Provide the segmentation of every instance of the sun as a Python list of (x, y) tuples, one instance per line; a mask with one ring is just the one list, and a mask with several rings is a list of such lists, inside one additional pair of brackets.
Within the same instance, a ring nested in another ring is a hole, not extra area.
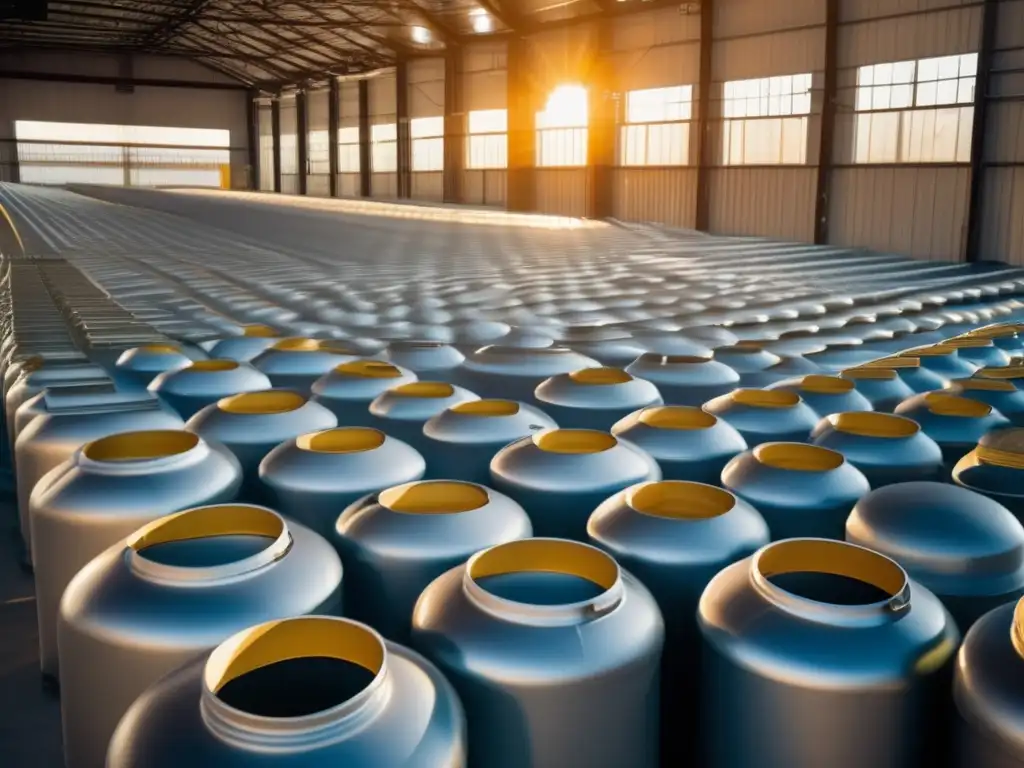
[(538, 128), (586, 127), (588, 123), (588, 95), (585, 87), (575, 84), (565, 84), (557, 87), (550, 93), (543, 111), (537, 114)]

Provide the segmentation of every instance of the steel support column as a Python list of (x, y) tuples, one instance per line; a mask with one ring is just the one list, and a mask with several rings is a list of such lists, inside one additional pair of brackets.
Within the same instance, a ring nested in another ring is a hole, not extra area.
[(397, 197), (402, 198), (410, 198), (412, 185), (411, 166), (411, 142), (409, 116), (408, 62), (400, 57), (396, 65), (395, 85), (396, 125), (397, 144), (396, 148), (397, 168)]
[(331, 77), (328, 99), (328, 159), (329, 181), (329, 193), (330, 197), (336, 197), (338, 193), (339, 155), (339, 147), (338, 143), (340, 118), (340, 85), (338, 79)]
[(710, 199), (709, 180), (712, 163), (710, 133), (710, 111), (712, 80), (714, 15), (714, 0), (702, 0), (700, 8), (700, 22), (701, 28), (699, 56), (698, 110), (697, 121), (697, 159), (695, 229), (706, 232), (709, 228), (710, 212)]
[(261, 171), (259, 162), (260, 154), (259, 149), (260, 133), (259, 128), (258, 91), (252, 90), (247, 94), (246, 111), (247, 137), (247, 159), (246, 190), (258, 190), (260, 186), (260, 175)]
[(536, 163), (535, 118), (537, 97), (531, 66), (527, 39), (521, 35), (516, 35), (509, 39), (507, 51), (508, 145), (507, 153), (508, 161), (507, 177), (506, 206), (510, 211), (533, 211), (536, 206)]
[(308, 147), (308, 97), (306, 91), (300, 90), (296, 95), (296, 139), (297, 147), (298, 195), (307, 195), (307, 185), (309, 170)]
[(274, 165), (273, 172), (273, 189), (275, 193), (280, 193), (282, 189), (281, 168), (281, 127), (280, 104), (278, 98), (274, 98), (271, 103), (272, 132)]
[(372, 192), (371, 185), (371, 155), (370, 132), (369, 99), (369, 81), (364, 79), (358, 82), (359, 115), (358, 120), (359, 137), (360, 177), (360, 195), (365, 198), (370, 197)]
[(587, 160), (590, 171), (590, 184), (586, 214), (591, 218), (602, 219), (613, 216), (613, 170), (615, 165), (617, 96), (615, 92), (615, 81), (609, 55), (612, 49), (612, 19), (603, 18), (597, 21), (597, 36), (598, 64), (593, 68), (588, 101), (589, 117)]
[(461, 203), (463, 199), (462, 187), (466, 154), (467, 126), (463, 102), (464, 83), (462, 78), (461, 49), (446, 52), (445, 59), (444, 103), (444, 155), (443, 178), (443, 200), (447, 203)]
[(837, 56), (839, 13), (839, 0), (826, 0), (825, 52), (825, 66), (820, 117), (821, 123), (816, 188), (814, 244), (825, 244), (829, 242), (829, 227), (830, 201), (836, 115), (837, 111)]
[(971, 172), (969, 193), (965, 261), (974, 262), (981, 260), (982, 199), (984, 194), (985, 170), (985, 146), (990, 98), (989, 89), (994, 55), (1000, 0), (984, 0), (982, 25), (976, 78), (971, 153)]

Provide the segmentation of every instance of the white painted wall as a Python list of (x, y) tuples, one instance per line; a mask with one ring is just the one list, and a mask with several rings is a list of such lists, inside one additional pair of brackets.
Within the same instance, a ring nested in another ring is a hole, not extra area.
[[(117, 93), (113, 86), (9, 79), (2, 78), (4, 70), (113, 77), (119, 76), (119, 61), (114, 57), (95, 54), (14, 51), (0, 53), (0, 139), (13, 139), (15, 120), (23, 120), (138, 125), (166, 127), (227, 129), (231, 133), (232, 157), (232, 184), (238, 187), (245, 186), (248, 142), (246, 116), (248, 93), (244, 91), (154, 87), (137, 87), (132, 94)], [(232, 79), (196, 64), (180, 58), (134, 57), (133, 76), (142, 79), (171, 79), (210, 83), (234, 84)]]

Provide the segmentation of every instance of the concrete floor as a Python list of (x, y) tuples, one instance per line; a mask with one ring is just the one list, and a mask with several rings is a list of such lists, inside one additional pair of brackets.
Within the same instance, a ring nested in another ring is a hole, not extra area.
[(33, 579), (19, 565), (20, 544), (16, 526), (17, 514), (14, 499), (9, 490), (0, 491), (0, 765), (4, 768), (61, 768), (63, 764), (59, 701), (55, 695), (43, 689), (39, 668), (38, 642)]

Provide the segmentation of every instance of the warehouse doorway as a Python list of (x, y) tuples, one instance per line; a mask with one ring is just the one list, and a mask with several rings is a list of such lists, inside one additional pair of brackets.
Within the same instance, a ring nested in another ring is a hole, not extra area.
[(69, 123), (19, 120), (14, 123), (20, 182), (46, 185), (93, 184), (140, 187), (187, 186), (230, 188), (231, 147), (229, 130)]

